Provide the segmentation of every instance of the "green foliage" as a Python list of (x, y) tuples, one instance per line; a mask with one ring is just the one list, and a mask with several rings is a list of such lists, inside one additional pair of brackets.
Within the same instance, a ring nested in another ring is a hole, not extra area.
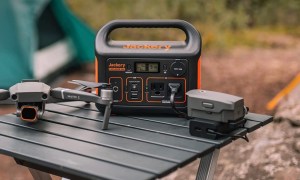
[[(203, 0), (90, 0), (86, 1), (80, 0), (68, 0), (70, 7), (81, 17), (85, 20), (96, 30), (97, 30), (110, 20), (117, 19), (183, 19), (192, 23), (202, 33), (204, 47), (224, 48), (239, 45), (255, 46), (262, 45), (255, 37), (261, 32), (254, 29), (265, 29), (261, 27), (267, 27), (268, 31), (283, 32), (298, 36), (300, 35), (300, 0), (215, 0), (211, 1)], [(154, 33), (149, 38), (164, 37), (167, 39), (172, 36), (178, 37), (175, 32), (165, 33), (162, 30)], [(141, 37), (145, 33), (134, 33), (137, 37)]]

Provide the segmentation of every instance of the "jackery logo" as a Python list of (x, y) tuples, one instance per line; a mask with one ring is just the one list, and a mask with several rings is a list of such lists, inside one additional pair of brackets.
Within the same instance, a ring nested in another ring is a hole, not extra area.
[(165, 49), (163, 50), (167, 51), (171, 49), (171, 45), (148, 45), (146, 44), (142, 45), (130, 44), (126, 44), (128, 45), (124, 45), (123, 48), (126, 49), (155, 49), (159, 50), (160, 49)]
[(125, 71), (125, 64), (117, 63), (110, 63), (108, 67), (108, 70), (111, 71)]

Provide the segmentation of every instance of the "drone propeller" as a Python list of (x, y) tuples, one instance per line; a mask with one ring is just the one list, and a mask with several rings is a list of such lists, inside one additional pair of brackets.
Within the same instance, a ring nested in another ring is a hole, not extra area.
[(99, 83), (86, 81), (78, 80), (74, 80), (70, 81), (67, 81), (70, 83), (79, 85), (89, 88), (104, 88), (109, 87), (109, 84), (107, 83)]
[(8, 90), (0, 89), (0, 101), (8, 99), (10, 96), (10, 92)]

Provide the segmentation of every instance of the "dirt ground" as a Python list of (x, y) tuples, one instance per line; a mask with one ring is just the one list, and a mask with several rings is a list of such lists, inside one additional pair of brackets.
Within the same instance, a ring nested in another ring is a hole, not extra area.
[[(203, 89), (214, 90), (234, 94), (244, 97), (246, 105), (250, 107), (251, 112), (270, 114), (275, 114), (266, 110), (266, 104), (284, 87), (293, 79), (296, 74), (300, 72), (300, 40), (289, 37), (278, 36), (264, 39), (274, 44), (273, 48), (253, 49), (238, 48), (226, 54), (204, 53), (202, 70), (203, 78)], [(300, 179), (300, 154), (295, 151), (292, 146), (292, 142), (297, 129), (289, 125), (289, 123), (284, 122), (282, 123), (272, 123), (256, 131), (249, 136), (250, 142), (239, 140), (222, 149), (221, 150), (217, 168), (214, 178), (222, 180), (233, 179)], [(165, 179), (195, 179), (195, 175), (198, 167), (198, 160), (191, 165), (176, 172), (170, 175)]]
[[(278, 36), (274, 37), (262, 37), (267, 41), (271, 42), (274, 46), (267, 48), (236, 48), (225, 53), (207, 52), (203, 49), (202, 78), (203, 89), (219, 91), (237, 95), (244, 97), (246, 105), (249, 106), (251, 112), (270, 114), (274, 114), (274, 112), (268, 112), (265, 107), (268, 101), (272, 99), (281, 89), (287, 85), (300, 70), (300, 39), (287, 36)], [(238, 140), (221, 150), (217, 168), (215, 175), (215, 179), (284, 179), (292, 180), (300, 177), (300, 154), (295, 151), (291, 145), (296, 129), (287, 123), (272, 123), (256, 131), (249, 136), (250, 142)], [(26, 168), (17, 165), (11, 158), (0, 155), (0, 179), (31, 179), (30, 175)], [(177, 179), (175, 180), (188, 179), (195, 179), (196, 172), (199, 164), (199, 159), (184, 168), (180, 169), (164, 178), (166, 180)], [(78, 79), (93, 80), (93, 65), (86, 65), (79, 71), (70, 74), (61, 78), (55, 85), (58, 85), (67, 79)], [(3, 114), (14, 111), (12, 107), (6, 107), (0, 106), (0, 114)]]

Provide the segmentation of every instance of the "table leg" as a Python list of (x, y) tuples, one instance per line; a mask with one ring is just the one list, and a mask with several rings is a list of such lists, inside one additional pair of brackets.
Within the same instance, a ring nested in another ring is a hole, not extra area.
[(197, 180), (212, 180), (214, 175), (215, 170), (217, 163), (218, 158), (220, 151), (220, 149), (215, 149), (214, 151), (208, 154), (201, 158), (200, 163), (197, 174), (196, 179)]
[(50, 174), (31, 168), (28, 168), (30, 172), (34, 179), (35, 180), (52, 180), (51, 176), (50, 175)]

